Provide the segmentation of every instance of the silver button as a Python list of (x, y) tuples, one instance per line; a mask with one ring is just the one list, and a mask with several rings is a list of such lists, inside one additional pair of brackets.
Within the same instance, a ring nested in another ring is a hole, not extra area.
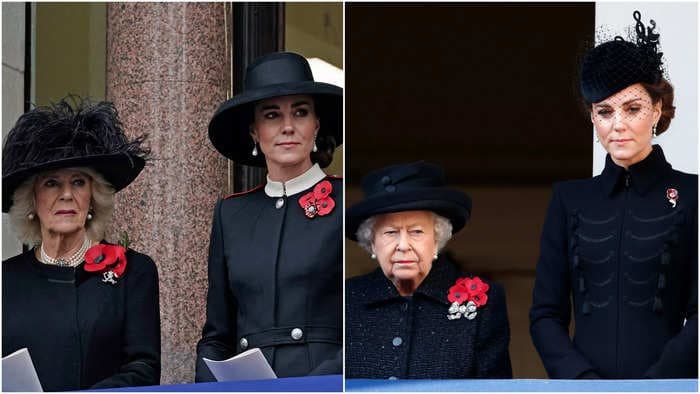
[(401, 345), (402, 343), (403, 342), (401, 337), (394, 337), (392, 341), (393, 346), (397, 347)]
[(275, 206), (278, 210), (279, 209), (284, 206), (284, 198), (280, 197), (280, 198), (276, 200)]
[(303, 336), (303, 331), (299, 328), (295, 328), (291, 331), (291, 335), (292, 339), (296, 340), (300, 340)]
[(245, 350), (248, 346), (248, 342), (246, 338), (241, 338), (240, 341), (240, 346), (242, 350)]

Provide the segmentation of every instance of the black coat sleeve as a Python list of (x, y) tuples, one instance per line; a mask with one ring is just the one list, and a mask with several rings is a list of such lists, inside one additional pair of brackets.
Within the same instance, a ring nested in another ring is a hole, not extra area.
[(230, 289), (228, 282), (228, 275), (224, 252), (222, 224), (221, 214), (223, 201), (219, 200), (215, 208), (210, 239), (208, 269), (207, 315), (201, 338), (197, 346), (197, 354), (195, 380), (197, 382), (216, 381), (202, 358), (204, 357), (215, 360), (224, 360), (235, 355), (237, 302)]
[(92, 388), (97, 389), (102, 388), (156, 385), (160, 384), (160, 371), (161, 367), (159, 293), (158, 277), (156, 265), (150, 257), (140, 254), (129, 253), (127, 258), (127, 262), (133, 261), (124, 278), (126, 286), (126, 313), (123, 332), (124, 353), (124, 359), (118, 373), (96, 383)]
[(540, 245), (540, 256), (536, 271), (536, 279), (533, 294), (533, 304), (530, 311), (530, 331), (534, 345), (537, 349), (550, 378), (571, 379), (593, 374), (594, 367), (576, 348), (569, 336), (569, 326), (571, 318), (571, 308), (570, 304), (571, 290), (568, 261), (567, 245), (568, 241), (566, 222), (566, 214), (557, 184), (554, 186), (552, 198), (546, 214)]
[(662, 352), (660, 359), (649, 368), (644, 375), (647, 378), (660, 379), (667, 378), (685, 378), (697, 376), (698, 366), (698, 285), (697, 281), (698, 275), (698, 247), (697, 243), (698, 237), (697, 209), (693, 215), (693, 222), (689, 224), (693, 230), (691, 250), (690, 266), (687, 277), (687, 286), (688, 290), (685, 311), (685, 324), (678, 334), (666, 343)]
[(508, 350), (510, 334), (504, 290), (499, 284), (491, 282), (487, 302), (490, 309), (475, 318), (480, 320), (477, 343), (476, 371), (475, 378), (512, 378), (512, 368)]

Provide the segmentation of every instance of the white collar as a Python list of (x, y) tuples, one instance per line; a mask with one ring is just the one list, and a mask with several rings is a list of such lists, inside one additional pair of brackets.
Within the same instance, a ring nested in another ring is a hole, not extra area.
[(267, 196), (272, 197), (280, 197), (293, 195), (310, 188), (326, 177), (325, 173), (316, 162), (308, 171), (284, 183), (270, 180), (269, 175), (267, 178), (267, 182), (264, 189)]

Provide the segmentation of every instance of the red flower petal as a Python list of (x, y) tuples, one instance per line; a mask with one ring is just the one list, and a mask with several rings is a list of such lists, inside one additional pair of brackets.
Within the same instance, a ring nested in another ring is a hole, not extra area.
[(322, 216), (327, 214), (331, 212), (335, 206), (335, 203), (333, 199), (329, 197), (317, 201), (318, 214)]
[(115, 246), (115, 250), (117, 257), (116, 267), (110, 269), (115, 272), (116, 275), (120, 277), (124, 273), (127, 261), (125, 256), (126, 250), (120, 246)]
[(298, 201), (301, 207), (304, 209), (310, 204), (313, 204), (315, 201), (314, 192), (310, 192), (300, 197)]
[(487, 292), (489, 288), (488, 284), (484, 283), (477, 275), (470, 280), (468, 287), (469, 291), (472, 296), (480, 294), (483, 294)]
[(488, 299), (488, 297), (484, 292), (483, 294), (479, 294), (472, 297), (471, 301), (472, 301), (478, 306), (476, 307), (480, 307), (486, 304)]
[(469, 293), (466, 287), (462, 286), (459, 280), (457, 283), (449, 289), (448, 299), (451, 303), (455, 302), (462, 303), (468, 300), (469, 296)]
[(93, 246), (86, 251), (84, 269), (89, 272), (99, 271), (110, 265), (115, 263), (117, 259), (117, 255), (111, 245), (98, 244)]
[(329, 181), (325, 180), (315, 185), (313, 193), (316, 199), (319, 200), (325, 198), (329, 196), (332, 190), (332, 185)]

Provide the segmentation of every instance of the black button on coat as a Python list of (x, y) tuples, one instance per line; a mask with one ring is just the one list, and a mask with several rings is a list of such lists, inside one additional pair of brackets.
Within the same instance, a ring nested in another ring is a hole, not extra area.
[(24, 347), (28, 349), (44, 391), (63, 391), (117, 387), (157, 385), (160, 380), (160, 324), (157, 267), (148, 256), (129, 250), (126, 255), (127, 265), (122, 277), (113, 285), (102, 281), (102, 274), (85, 272), (82, 264), (76, 267), (61, 267), (43, 264), (35, 258), (34, 249), (2, 262), (2, 354), (5, 356)]
[[(626, 171), (607, 157), (604, 172), (592, 179), (571, 181), (555, 184), (544, 224), (532, 307), (530, 313), (532, 339), (551, 378), (597, 377), (623, 379), (650, 378), (696, 378), (698, 353), (697, 296), (697, 249), (697, 176), (675, 171), (665, 159), (661, 148), (656, 144), (649, 156)], [(572, 341), (569, 336), (571, 296), (573, 300), (575, 331)]]
[[(262, 188), (219, 201), (214, 213), (209, 254), (207, 317), (197, 349), (196, 381), (210, 381), (215, 380), (201, 357), (223, 361), (242, 351), (259, 347), (278, 377), (342, 373), (342, 239), (343, 197), (342, 180), (327, 176), (332, 185), (331, 198), (336, 202), (333, 210), (325, 216), (307, 217), (299, 203), (301, 197), (313, 190), (312, 188), (284, 198), (282, 208), (276, 208), (277, 197), (268, 197)], [(302, 330), (301, 338), (295, 339), (291, 334), (296, 327)], [(245, 349), (240, 346), (244, 337), (247, 343)]]
[(379, 268), (369, 274), (349, 279), (346, 284), (346, 378), (386, 379), (390, 378), (409, 379), (512, 378), (512, 373), (508, 350), (509, 340), (509, 330), (504, 289), (499, 285), (489, 281), (488, 299), (486, 305), (479, 307), (475, 319), (469, 320), (464, 317), (454, 320), (447, 320), (450, 303), (446, 296), (458, 278), (468, 277), (441, 255), (434, 263), (430, 272), (411, 297), (402, 297)]

